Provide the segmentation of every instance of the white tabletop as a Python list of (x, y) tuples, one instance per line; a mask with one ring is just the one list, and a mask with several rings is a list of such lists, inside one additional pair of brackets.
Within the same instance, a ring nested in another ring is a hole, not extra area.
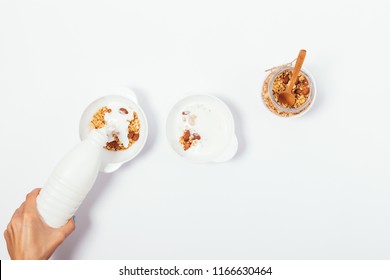
[[(101, 174), (92, 190), (77, 213), (77, 229), (56, 252), (54, 259), (342, 259), (367, 259), (390, 258), (389, 103), (390, 21), (387, 1), (268, 1), (113, 1), (102, 3), (95, 1), (41, 1), (0, 1), (0, 21), (1, 167), (0, 228), (4, 230), (14, 211), (32, 188), (42, 186), (61, 157), (79, 142), (78, 123), (84, 108), (114, 86), (128, 86), (134, 90), (149, 120), (149, 137), (142, 154), (113, 174)], [(236, 157), (229, 162), (217, 164), (195, 164), (178, 157), (168, 144), (165, 134), (165, 119), (175, 102), (192, 93), (212, 93), (228, 104), (234, 116), (239, 147)], [(284, 119), (273, 115), (262, 104), (260, 92), (266, 69), (293, 60), (301, 47), (307, 50), (305, 66), (315, 77), (318, 89), (316, 102), (309, 112), (300, 118)], [(0, 259), (8, 259), (5, 241), (0, 239)]]

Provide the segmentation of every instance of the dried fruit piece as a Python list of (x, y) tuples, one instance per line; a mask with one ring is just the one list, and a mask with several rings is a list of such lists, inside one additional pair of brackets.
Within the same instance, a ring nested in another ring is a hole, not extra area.
[(129, 131), (128, 136), (129, 139), (132, 139), (134, 135), (134, 132), (133, 131)]
[(296, 94), (299, 94), (303, 91), (301, 89), (297, 88), (295, 91)]
[(128, 114), (128, 110), (124, 108), (120, 108), (119, 111), (121, 114)]
[(201, 138), (201, 136), (199, 134), (195, 133), (193, 135), (193, 139), (196, 140), (200, 140)]
[(289, 84), (288, 83), (290, 79), (289, 80), (289, 75), (286, 75), (283, 80), (284, 85), (285, 84)]
[(189, 115), (190, 113), (190, 111), (184, 111), (183, 110), (182, 115)]

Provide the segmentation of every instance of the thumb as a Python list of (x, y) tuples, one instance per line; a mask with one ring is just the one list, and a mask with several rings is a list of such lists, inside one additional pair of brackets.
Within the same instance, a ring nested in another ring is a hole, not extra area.
[(74, 215), (65, 225), (61, 227), (61, 231), (65, 234), (65, 237), (67, 237), (74, 231), (76, 227), (74, 219)]

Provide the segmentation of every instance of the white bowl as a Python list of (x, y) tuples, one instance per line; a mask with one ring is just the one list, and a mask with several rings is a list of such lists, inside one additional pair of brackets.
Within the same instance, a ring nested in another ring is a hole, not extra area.
[(113, 103), (122, 103), (127, 105), (137, 113), (140, 121), (140, 137), (129, 149), (121, 151), (110, 151), (103, 148), (102, 162), (100, 170), (101, 172), (110, 173), (116, 171), (123, 164), (131, 160), (139, 154), (144, 146), (145, 145), (148, 133), (148, 126), (146, 117), (143, 111), (139, 105), (136, 96), (134, 92), (128, 88), (124, 87), (119, 87), (111, 90), (108, 95), (98, 99), (91, 103), (84, 111), (81, 118), (79, 128), (80, 136), (81, 140), (84, 140), (90, 132), (91, 128), (89, 124), (93, 116), (101, 107), (108, 106)]
[[(196, 162), (222, 162), (230, 160), (237, 153), (238, 144), (234, 129), (234, 121), (232, 113), (226, 104), (216, 97), (211, 95), (200, 94), (189, 96), (176, 103), (170, 111), (166, 123), (166, 133), (168, 141), (173, 150), (179, 155), (189, 160)], [(179, 141), (185, 129), (182, 118), (185, 111), (190, 111), (197, 116), (196, 123), (193, 128), (201, 137), (201, 144), (196, 147), (192, 147), (185, 151)]]

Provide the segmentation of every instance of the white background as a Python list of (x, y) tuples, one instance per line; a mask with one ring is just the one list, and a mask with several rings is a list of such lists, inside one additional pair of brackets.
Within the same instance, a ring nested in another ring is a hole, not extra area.
[[(77, 229), (58, 250), (53, 258), (65, 259), (390, 259), (390, 232), (389, 117), (390, 9), (387, 1), (263, 1), (43, 1), (0, 1), (0, 91), (1, 97), (0, 228), (4, 229), (13, 213), (30, 190), (43, 185), (55, 165), (68, 150), (78, 142), (78, 122), (85, 107), (114, 86), (126, 85), (135, 91), (148, 118), (150, 129), (147, 144), (139, 156), (112, 175), (102, 174), (77, 214)], [(177, 156), (168, 145), (165, 135), (165, 120), (171, 106), (178, 100), (192, 92), (215, 94), (229, 105), (235, 118), (239, 149), (234, 160), (223, 164), (193, 164)], [(276, 117), (263, 106), (260, 95), (265, 69), (294, 60), (300, 48), (308, 50), (305, 66), (315, 77), (318, 88), (317, 101), (303, 118), (285, 119)], [(0, 259), (8, 259), (5, 241), (0, 239)]]

